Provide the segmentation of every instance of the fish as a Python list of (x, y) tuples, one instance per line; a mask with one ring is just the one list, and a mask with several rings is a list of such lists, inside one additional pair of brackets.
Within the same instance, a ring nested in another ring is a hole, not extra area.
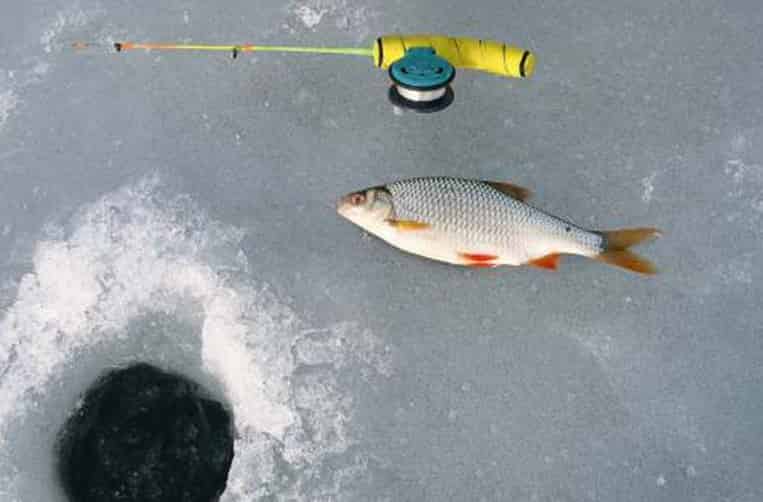
[(530, 266), (548, 270), (557, 270), (562, 255), (579, 255), (640, 274), (651, 275), (657, 272), (655, 265), (645, 258), (631, 251), (631, 247), (656, 239), (662, 235), (659, 229), (648, 227), (603, 231), (590, 230), (548, 213), (529, 204), (530, 190), (511, 183), (451, 177), (421, 177), (402, 180), (349, 193), (338, 200), (337, 211), (339, 215), (400, 250), (430, 259), (455, 265), (482, 268), (502, 266)]

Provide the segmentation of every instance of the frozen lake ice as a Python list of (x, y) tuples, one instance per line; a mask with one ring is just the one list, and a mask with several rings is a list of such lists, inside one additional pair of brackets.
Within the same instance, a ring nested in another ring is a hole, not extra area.
[[(235, 413), (236, 453), (224, 500), (574, 500), (755, 501), (763, 499), (763, 316), (760, 306), (763, 198), (763, 11), (757, 1), (531, 2), (397, 2), (336, 0), (132, 2), (56, 0), (8, 4), (0, 21), (0, 501), (64, 500), (55, 481), (51, 448), (57, 431), (87, 386), (106, 369), (138, 359), (185, 374), (215, 392)], [(510, 181), (534, 190), (539, 206), (592, 228), (650, 225), (663, 229), (666, 237), (642, 249), (663, 271), (648, 280), (581, 259), (565, 259), (558, 274), (526, 269), (464, 270), (408, 256), (366, 235), (334, 214), (335, 199), (344, 193), (401, 177), (446, 175)], [(539, 60), (533, 79), (518, 82), (466, 71), (457, 74), (453, 107), (431, 116), (400, 113), (386, 101), (387, 75), (359, 58), (263, 54), (230, 56), (155, 53), (77, 54), (67, 48), (75, 40), (138, 40), (362, 46), (388, 32), (432, 32), (497, 39), (534, 50)]]

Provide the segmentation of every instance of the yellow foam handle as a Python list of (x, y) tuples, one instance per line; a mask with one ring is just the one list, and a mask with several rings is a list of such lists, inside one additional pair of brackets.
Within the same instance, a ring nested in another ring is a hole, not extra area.
[(373, 56), (375, 65), (385, 69), (404, 56), (407, 50), (414, 47), (432, 47), (438, 55), (448, 60), (454, 67), (484, 71), (506, 77), (523, 78), (530, 77), (534, 71), (535, 63), (535, 56), (529, 51), (499, 42), (465, 37), (450, 37), (439, 35), (422, 34), (418, 35), (386, 35), (378, 38), (373, 48)]

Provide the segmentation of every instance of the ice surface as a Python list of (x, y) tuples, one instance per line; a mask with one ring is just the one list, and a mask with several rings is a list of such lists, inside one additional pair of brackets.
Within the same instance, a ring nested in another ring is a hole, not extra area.
[[(347, 322), (322, 330), (307, 327), (294, 312), (266, 290), (240, 277), (248, 264), (236, 248), (244, 234), (211, 220), (186, 197), (163, 198), (157, 177), (150, 177), (106, 195), (81, 209), (71, 223), (59, 229), (48, 227), (47, 233), (65, 237), (38, 242), (31, 272), (22, 277), (14, 303), (8, 308), (0, 327), (0, 396), (0, 431), (4, 452), (1, 471), (7, 496), (22, 498), (28, 487), (22, 472), (30, 466), (18, 462), (13, 452), (28, 446), (17, 440), (19, 428), (29, 427), (28, 417), (47, 405), (46, 397), (62, 372), (75, 371), (82, 358), (93, 357), (94, 347), (129, 337), (130, 323), (144, 322), (147, 315), (159, 313), (199, 326), (201, 368), (219, 383), (224, 397), (232, 403), (238, 435), (234, 463), (224, 500), (245, 500), (255, 494), (268, 495), (277, 490), (291, 490), (291, 496), (302, 496), (299, 478), (333, 455), (344, 453), (354, 443), (348, 426), (352, 413), (352, 398), (338, 381), (338, 370), (354, 361), (383, 375), (389, 375), (386, 357), (371, 333)], [(280, 461), (295, 479), (284, 483), (272, 466)], [(145, 346), (132, 356), (156, 358), (159, 352)], [(172, 348), (163, 362), (175, 366)], [(64, 384), (66, 392), (78, 391)]]
[(12, 89), (7, 89), (0, 92), (0, 127), (1, 129), (9, 118), (11, 114), (18, 104), (18, 98)]
[[(0, 399), (3, 447), (0, 455), (0, 500), (52, 500), (48, 443), (76, 396), (104, 367), (140, 357), (187, 373), (235, 404), (240, 438), (227, 500), (576, 500), (755, 501), (763, 499), (763, 315), (760, 310), (763, 206), (763, 37), (763, 12), (757, 0), (520, 2), (401, 2), (324, 0), (147, 3), (57, 0), (14, 3), (0, 19)], [(596, 229), (650, 224), (664, 229), (666, 237), (642, 249), (664, 272), (650, 281), (571, 257), (557, 274), (528, 270), (473, 271), (450, 268), (399, 253), (336, 217), (333, 202), (342, 193), (398, 178), (436, 174), (507, 180), (533, 189), (538, 205)], [(431, 31), (499, 39), (535, 50), (539, 60), (534, 78), (519, 82), (463, 71), (455, 79), (456, 103), (446, 112), (428, 116), (399, 113), (386, 100), (387, 76), (362, 58), (260, 54), (232, 59), (227, 55), (72, 53), (71, 40), (168, 40), (370, 46), (374, 36), (392, 32)]]

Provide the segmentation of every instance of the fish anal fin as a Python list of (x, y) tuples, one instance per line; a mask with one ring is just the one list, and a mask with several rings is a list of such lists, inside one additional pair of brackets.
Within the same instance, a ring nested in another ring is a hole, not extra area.
[(475, 263), (481, 263), (485, 264), (488, 263), (493, 262), (498, 259), (498, 256), (489, 254), (477, 253), (458, 253), (466, 262), (470, 264)]
[(555, 253), (554, 253), (529, 261), (527, 264), (534, 267), (543, 269), (556, 271), (559, 265), (560, 255)]
[(495, 189), (507, 195), (520, 201), (524, 201), (530, 198), (532, 194), (530, 190), (520, 186), (505, 182), (486, 181), (486, 183)]
[(427, 223), (411, 220), (400, 220), (390, 219), (386, 221), (392, 226), (399, 230), (404, 231), (418, 231), (425, 230), (431, 227), (431, 225)]

